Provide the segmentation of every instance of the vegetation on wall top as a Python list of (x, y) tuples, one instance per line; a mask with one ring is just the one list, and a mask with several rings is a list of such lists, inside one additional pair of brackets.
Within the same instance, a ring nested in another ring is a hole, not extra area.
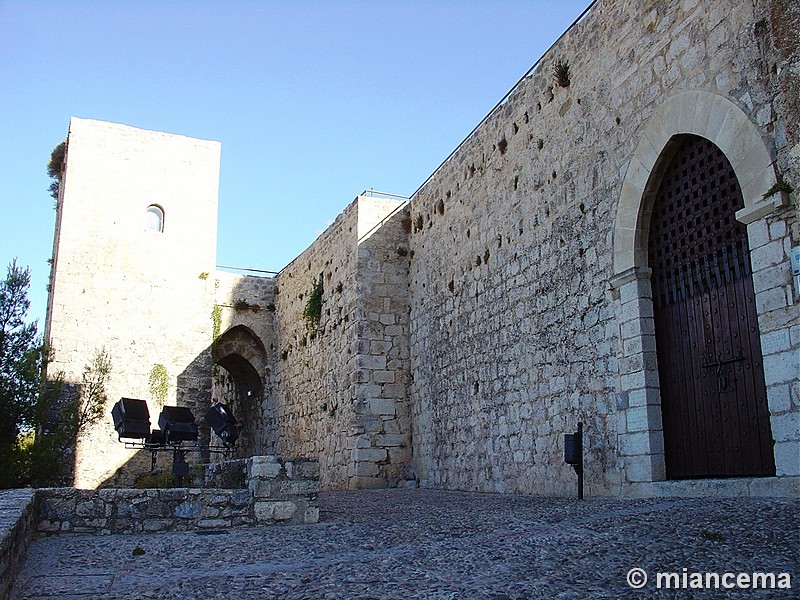
[(51, 153), (50, 159), (47, 164), (47, 172), (49, 177), (54, 180), (50, 183), (49, 190), (50, 194), (57, 202), (66, 154), (66, 140), (56, 146)]

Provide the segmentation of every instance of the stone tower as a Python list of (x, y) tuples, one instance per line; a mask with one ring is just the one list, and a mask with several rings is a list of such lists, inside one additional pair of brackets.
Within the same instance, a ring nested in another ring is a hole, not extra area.
[[(211, 380), (210, 347), (212, 340), (219, 167), (221, 144), (93, 120), (71, 118), (65, 163), (58, 203), (46, 337), (55, 354), (50, 373), (62, 371), (67, 383), (80, 383), (83, 370), (99, 350), (106, 349), (113, 366), (108, 393), (111, 404), (122, 396), (147, 399), (150, 404), (151, 422), (155, 427), (162, 403), (175, 404), (179, 386), (182, 403), (192, 405), (201, 392), (210, 397)], [(75, 486), (92, 488), (127, 470), (126, 465), (135, 455), (117, 441), (112, 425), (104, 420), (79, 441), (75, 457)]]

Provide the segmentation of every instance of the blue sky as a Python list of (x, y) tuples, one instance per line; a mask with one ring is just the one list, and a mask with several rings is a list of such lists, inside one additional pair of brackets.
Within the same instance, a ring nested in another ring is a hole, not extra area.
[(91, 1), (0, 0), (0, 240), (2, 278), (12, 258), (32, 269), (31, 316), (43, 328), (55, 213), (45, 166), (53, 147), (66, 137), (70, 115), (222, 142), (217, 264), (277, 271), (303, 251), (358, 193), (368, 188), (410, 196), (589, 4), (591, 0), (339, 1)]

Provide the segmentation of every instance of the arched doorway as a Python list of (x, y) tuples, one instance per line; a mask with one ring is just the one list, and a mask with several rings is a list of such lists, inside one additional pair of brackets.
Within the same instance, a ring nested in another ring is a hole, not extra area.
[[(656, 349), (653, 301), (648, 251), (652, 208), (666, 168), (676, 149), (676, 144), (685, 135), (699, 136), (713, 142), (729, 160), (738, 179), (745, 206), (736, 212), (735, 218), (746, 225), (762, 223), (765, 218), (784, 208), (786, 199), (776, 195), (768, 197), (762, 195), (778, 181), (774, 161), (757, 128), (742, 109), (726, 98), (714, 93), (699, 91), (679, 91), (667, 97), (657, 106), (639, 135), (639, 140), (624, 170), (614, 229), (613, 274), (610, 282), (618, 301), (621, 352), (620, 373), (617, 404), (620, 410), (619, 453), (624, 469), (625, 484), (633, 494), (644, 484), (667, 479), (661, 404), (660, 376)], [(796, 473), (796, 448), (778, 453), (776, 444), (773, 453), (777, 474)], [(753, 279), (756, 295), (765, 291), (762, 277), (769, 265), (760, 264)], [(771, 353), (764, 357), (767, 372), (779, 367), (780, 354)], [(762, 336), (771, 334), (771, 330), (764, 331), (765, 323), (770, 324), (765, 308), (757, 306)], [(768, 381), (767, 393), (771, 403), (782, 390)], [(774, 430), (777, 416), (771, 413), (770, 421)], [(790, 442), (781, 442), (787, 449)]]
[(223, 402), (229, 406), (238, 423), (240, 437), (237, 443), (237, 455), (244, 457), (270, 453), (274, 441), (270, 437), (271, 428), (268, 422), (265, 394), (265, 381), (268, 376), (267, 354), (262, 342), (249, 328), (239, 325), (228, 330), (217, 339), (213, 351), (213, 359), (218, 368), (213, 381), (212, 396), (214, 402)]
[(693, 134), (673, 137), (663, 158), (663, 175), (655, 195), (649, 229), (648, 262), (652, 270), (651, 283), (664, 438), (666, 478), (674, 479), (775, 475), (772, 442), (746, 227), (735, 218), (735, 213), (745, 207), (741, 190), (732, 166), (720, 149), (708, 140)]

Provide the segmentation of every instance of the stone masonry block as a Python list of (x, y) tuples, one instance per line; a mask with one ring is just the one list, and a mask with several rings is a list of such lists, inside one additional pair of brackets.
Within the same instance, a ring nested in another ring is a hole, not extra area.
[(259, 463), (253, 463), (250, 470), (250, 477), (255, 478), (261, 478), (270, 479), (278, 477), (280, 474), (283, 466), (277, 462), (261, 462)]
[(658, 387), (648, 387), (629, 391), (628, 394), (628, 405), (632, 407), (636, 406), (657, 405), (660, 407), (660, 391)]
[(763, 360), (765, 379), (768, 388), (775, 384), (794, 381), (798, 379), (798, 374), (800, 363), (800, 348), (763, 356)]
[(663, 454), (659, 455), (642, 455), (625, 457), (624, 463), (625, 475), (628, 482), (642, 482), (662, 480), (664, 478), (663, 465)]
[(629, 302), (622, 304), (619, 319), (621, 323), (624, 323), (633, 320), (642, 318), (653, 317), (653, 302), (649, 299), (637, 298)]
[(355, 477), (351, 477), (348, 483), (349, 489), (367, 489), (386, 488), (388, 484), (385, 478), (357, 476)]
[(291, 519), (297, 508), (293, 502), (285, 501), (268, 501), (270, 502), (257, 501), (254, 505), (254, 513), (257, 521), (262, 522), (273, 520), (281, 521)]
[(408, 436), (403, 434), (381, 434), (376, 436), (375, 441), (376, 446), (383, 447), (402, 446), (408, 444)]
[(407, 447), (390, 447), (388, 450), (388, 455), (389, 463), (393, 465), (402, 465), (406, 464), (411, 460), (412, 456), (411, 448)]
[(279, 487), (279, 483), (274, 480), (263, 480), (253, 479), (249, 481), (249, 486), (255, 498), (266, 498), (273, 497), (278, 493)]
[(789, 330), (784, 329), (777, 331), (762, 333), (761, 338), (762, 353), (765, 356), (789, 350), (791, 345), (790, 339)]
[(751, 251), (767, 244), (770, 240), (768, 226), (765, 220), (759, 219), (747, 225), (748, 238)]
[(395, 378), (396, 376), (395, 371), (374, 371), (372, 374), (374, 384), (375, 383), (395, 383)]
[(663, 453), (664, 449), (663, 444), (663, 433), (660, 431), (649, 432), (649, 431), (632, 432), (619, 435), (620, 454), (624, 456), (636, 456), (658, 454)]
[(355, 466), (355, 473), (357, 477), (372, 477), (376, 476), (379, 472), (379, 467), (375, 463), (371, 462), (357, 462)]
[(774, 453), (776, 468), (776, 475), (780, 477), (783, 476), (796, 476), (800, 475), (800, 451), (798, 451), (798, 441), (788, 441), (786, 442), (779, 442), (774, 445)]
[(783, 288), (780, 287), (776, 288), (772, 288), (756, 294), (756, 303), (759, 313), (764, 313), (784, 308), (788, 305), (786, 294)]
[(623, 389), (635, 390), (641, 388), (654, 387), (658, 386), (658, 373), (654, 370), (649, 370), (645, 371), (639, 371), (623, 375), (621, 378), (621, 385)]
[(374, 398), (369, 400), (369, 413), (375, 415), (395, 415), (396, 409), (396, 400), (391, 398)]
[(781, 287), (789, 284), (790, 276), (790, 270), (789, 265), (785, 263), (781, 263), (774, 266), (765, 268), (753, 273), (753, 283), (754, 289), (760, 292), (763, 291)]
[(791, 409), (791, 399), (790, 384), (778, 384), (770, 387), (767, 391), (768, 404), (770, 413), (773, 415), (783, 413)]
[(752, 269), (754, 273), (781, 263), (786, 259), (782, 240), (776, 240), (750, 250)]
[(388, 383), (383, 386), (382, 395), (384, 398), (403, 399), (406, 397), (406, 386), (401, 383)]
[(303, 495), (314, 494), (319, 491), (319, 487), (318, 482), (311, 480), (293, 480), (291, 481), (283, 481), (280, 483), (279, 492), (282, 495)]
[(318, 480), (320, 476), (320, 466), (318, 460), (301, 460), (295, 462), (297, 474), (301, 477)]
[(654, 405), (646, 405), (648, 406), (632, 407), (626, 411), (626, 426), (628, 432), (662, 430), (662, 418), (660, 406)]
[(307, 507), (304, 514), (303, 522), (307, 524), (317, 523), (319, 520), (320, 512), (318, 507), (313, 506), (311, 507)]
[(361, 462), (381, 462), (387, 460), (387, 450), (382, 448), (357, 448), (355, 451), (355, 460)]
[(356, 357), (356, 367), (360, 369), (382, 370), (386, 370), (386, 362), (387, 360), (386, 356), (360, 355)]
[(784, 442), (795, 442), (797, 452), (800, 453), (800, 413), (796, 412), (792, 412), (770, 417), (770, 420), (773, 437), (777, 443)]

